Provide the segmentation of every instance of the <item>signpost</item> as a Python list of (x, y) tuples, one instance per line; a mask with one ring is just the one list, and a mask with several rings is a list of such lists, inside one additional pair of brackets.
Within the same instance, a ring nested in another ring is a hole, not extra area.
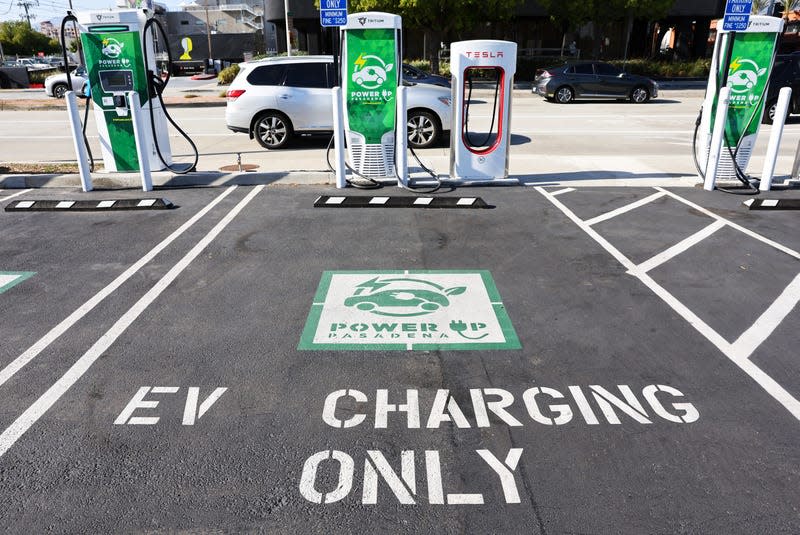
[(345, 26), (347, 23), (348, 10), (347, 9), (347, 0), (320, 0), (320, 20), (323, 27)]
[(725, 10), (723, 21), (723, 31), (733, 31), (731, 32), (745, 31), (748, 26), (753, 0), (727, 0)]

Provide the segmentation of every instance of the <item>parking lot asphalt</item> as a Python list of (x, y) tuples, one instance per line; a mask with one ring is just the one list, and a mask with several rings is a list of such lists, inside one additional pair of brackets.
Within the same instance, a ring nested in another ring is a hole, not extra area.
[[(5, 499), (0, 528), (8, 532), (190, 532), (351, 533), (789, 533), (799, 532), (800, 365), (796, 360), (800, 247), (794, 211), (747, 211), (740, 197), (676, 187), (572, 187), (563, 185), (457, 190), (439, 195), (485, 200), (490, 209), (314, 208), (316, 198), (342, 192), (325, 186), (270, 185), (156, 191), (176, 206), (168, 210), (89, 212), (0, 212), (0, 491)], [(75, 199), (75, 190), (0, 190), (0, 207), (21, 201)], [(80, 194), (81, 200), (147, 199), (147, 193), (119, 190)], [(380, 190), (379, 195), (407, 195), (396, 190)]]

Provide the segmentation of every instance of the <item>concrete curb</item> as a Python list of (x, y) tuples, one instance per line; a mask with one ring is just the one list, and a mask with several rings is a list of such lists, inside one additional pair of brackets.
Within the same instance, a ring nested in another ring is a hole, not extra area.
[[(333, 173), (322, 171), (296, 171), (292, 172), (255, 173), (249, 172), (237, 173), (198, 172), (187, 175), (177, 175), (170, 172), (152, 172), (153, 186), (160, 188), (205, 187), (216, 187), (232, 185), (268, 185), (278, 183), (289, 185), (331, 185), (336, 183)], [(80, 174), (8, 174), (0, 176), (0, 189), (54, 188), (81, 188)], [(137, 189), (141, 188), (141, 177), (137, 174), (109, 174), (95, 173), (92, 177), (92, 184), (96, 190)]]

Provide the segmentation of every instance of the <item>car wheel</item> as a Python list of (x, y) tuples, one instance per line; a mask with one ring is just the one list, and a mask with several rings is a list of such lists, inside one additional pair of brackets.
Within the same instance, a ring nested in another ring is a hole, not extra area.
[(52, 90), (53, 94), (54, 97), (59, 99), (64, 98), (65, 95), (68, 89), (66, 84), (58, 84), (54, 85)]
[(411, 148), (428, 148), (434, 145), (441, 136), (442, 130), (439, 120), (433, 113), (422, 110), (411, 110), (408, 114), (407, 125), (408, 139), (408, 143)]
[(630, 95), (630, 100), (634, 103), (646, 103), (650, 98), (650, 94), (647, 88), (643, 86), (636, 86), (632, 91)]
[(256, 118), (253, 130), (254, 135), (258, 143), (263, 147), (267, 149), (278, 149), (285, 148), (288, 144), (293, 133), (291, 124), (289, 120), (284, 114), (277, 112), (267, 112), (260, 115)]
[(574, 93), (572, 89), (568, 86), (561, 86), (556, 90), (555, 95), (555, 99), (558, 103), (565, 104), (571, 102), (574, 98)]

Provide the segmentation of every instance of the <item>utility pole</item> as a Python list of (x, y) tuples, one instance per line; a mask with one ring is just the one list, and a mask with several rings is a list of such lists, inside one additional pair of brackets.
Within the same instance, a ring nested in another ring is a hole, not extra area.
[(211, 32), (210, 28), (208, 7), (209, 6), (205, 5), (205, 13), (207, 34), (208, 46), (208, 57), (207, 66), (212, 67), (213, 69), (212, 57), (213, 59), (211, 40)]
[(18, 2), (18, 6), (22, 7), (25, 12), (25, 17), (28, 23), (29, 29), (32, 29), (31, 20), (33, 17), (35, 20), (35, 15), (30, 14), (29, 8), (33, 6), (38, 6), (39, 4), (38, 0), (22, 0)]
[(284, 0), (285, 23), (286, 29), (287, 51), (287, 56), (291, 57), (291, 38), (290, 19), (290, 15), (292, 14), (289, 10), (288, 4), (289, 0)]

